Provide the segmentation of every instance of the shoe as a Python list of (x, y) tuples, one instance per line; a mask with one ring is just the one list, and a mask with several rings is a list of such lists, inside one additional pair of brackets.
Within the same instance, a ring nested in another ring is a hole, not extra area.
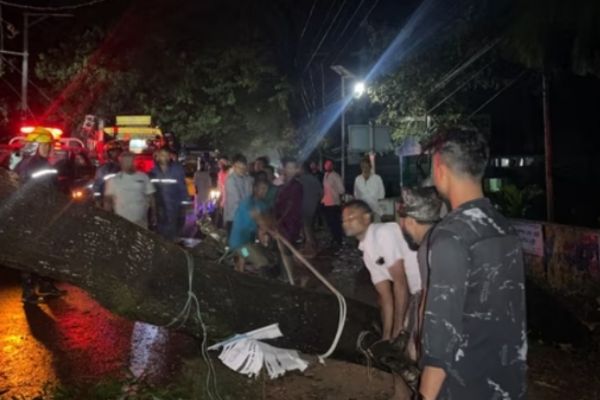
[(27, 305), (36, 305), (41, 304), (45, 302), (45, 300), (43, 297), (33, 294), (29, 294), (25, 295), (25, 293), (22, 298), (22, 303), (26, 304)]

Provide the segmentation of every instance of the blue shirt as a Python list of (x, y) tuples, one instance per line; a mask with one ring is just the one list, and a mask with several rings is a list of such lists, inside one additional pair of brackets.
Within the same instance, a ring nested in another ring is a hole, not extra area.
[(254, 241), (258, 227), (252, 216), (252, 211), (256, 210), (261, 213), (267, 210), (268, 206), (264, 201), (255, 199), (255, 198), (251, 196), (242, 200), (235, 214), (232, 228), (229, 240), (229, 247), (234, 250)]

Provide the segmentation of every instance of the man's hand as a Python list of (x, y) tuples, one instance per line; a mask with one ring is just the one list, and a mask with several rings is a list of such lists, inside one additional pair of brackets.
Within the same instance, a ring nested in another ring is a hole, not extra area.
[(268, 214), (263, 213), (259, 213), (255, 211), (252, 211), (252, 216), (261, 230), (266, 231), (272, 230), (276, 230), (276, 226), (277, 226), (275, 218)]

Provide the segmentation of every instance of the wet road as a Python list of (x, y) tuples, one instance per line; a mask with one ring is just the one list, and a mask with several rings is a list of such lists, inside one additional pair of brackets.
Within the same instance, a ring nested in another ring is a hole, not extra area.
[[(0, 399), (32, 398), (40, 393), (47, 384), (81, 385), (87, 383), (93, 384), (107, 377), (122, 378), (143, 375), (152, 383), (167, 383), (182, 371), (183, 358), (199, 358), (198, 345), (192, 338), (144, 324), (127, 321), (106, 311), (81, 290), (69, 285), (58, 285), (69, 292), (66, 296), (39, 306), (24, 306), (21, 302), (19, 275), (16, 271), (0, 268), (0, 384)], [(576, 352), (562, 350), (556, 346), (531, 342), (529, 384), (529, 398), (535, 400), (581, 399), (590, 400), (600, 398), (600, 382), (594, 375), (600, 366), (600, 359), (583, 349)], [(344, 379), (350, 376), (366, 388), (369, 381), (360, 381), (368, 375), (363, 367), (332, 361), (331, 368), (321, 367), (307, 374), (290, 374), (267, 385), (267, 399), (285, 398), (290, 400), (314, 398), (343, 399), (354, 398), (360, 388), (346, 387), (348, 395), (341, 394)], [(345, 294), (367, 302), (374, 301), (374, 293), (364, 269), (358, 264), (356, 251), (348, 247), (342, 254), (322, 254), (316, 265), (338, 288), (344, 288)], [(308, 286), (317, 289), (317, 284), (310, 280)], [(538, 307), (530, 316), (541, 313)], [(334, 380), (330, 374), (341, 375)], [(377, 384), (385, 389), (387, 384)], [(331, 393), (323, 397), (322, 392)]]
[(40, 393), (46, 384), (65, 384), (95, 382), (104, 377), (122, 377), (143, 374), (157, 381), (165, 379), (180, 366), (181, 360), (179, 356), (185, 347), (187, 353), (196, 347), (192, 339), (144, 324), (127, 321), (106, 311), (79, 289), (69, 285), (58, 285), (69, 292), (63, 298), (51, 300), (39, 306), (21, 304), (21, 291), (18, 272), (0, 268), (0, 310), (2, 318), (0, 325), (0, 398), (19, 396), (30, 398)]

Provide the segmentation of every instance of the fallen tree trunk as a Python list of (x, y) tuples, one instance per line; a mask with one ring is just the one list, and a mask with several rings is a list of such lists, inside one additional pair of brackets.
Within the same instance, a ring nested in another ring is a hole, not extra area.
[[(91, 205), (71, 202), (67, 197), (43, 187), (30, 184), (20, 187), (16, 179), (5, 170), (0, 170), (0, 265), (31, 272), (81, 287), (107, 309), (126, 318), (163, 326), (176, 320), (188, 298), (188, 259), (184, 250), (152, 233)], [(193, 291), (199, 299), (201, 311), (211, 342), (228, 336), (278, 322), (285, 337), (278, 344), (312, 354), (322, 353), (329, 347), (336, 332), (338, 321), (338, 302), (333, 295), (293, 287), (280, 282), (237, 273), (217, 263), (213, 253), (201, 247), (193, 253)], [(379, 319), (378, 311), (373, 307), (347, 298), (348, 311), (345, 329), (334, 354), (336, 358), (349, 361), (363, 360), (362, 354), (356, 349), (357, 338), (362, 331), (369, 330)], [(202, 336), (199, 321), (192, 315), (189, 319), (177, 321), (181, 330), (198, 337)]]

